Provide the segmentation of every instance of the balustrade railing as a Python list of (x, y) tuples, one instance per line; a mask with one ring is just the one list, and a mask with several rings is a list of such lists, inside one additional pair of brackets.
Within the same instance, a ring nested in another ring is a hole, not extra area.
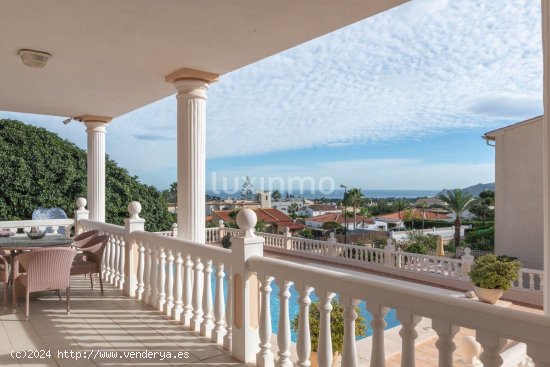
[[(0, 221), (0, 230), (8, 230), (15, 233), (21, 230), (27, 232), (31, 230), (31, 228), (38, 228), (42, 231), (46, 231), (49, 233), (56, 233), (61, 232), (69, 237), (74, 223), (74, 218), (68, 218), (66, 219), (49, 219), (31, 220), (9, 221)], [(60, 231), (58, 230), (63, 229)]]
[[(368, 261), (381, 266), (388, 264), (409, 268), (410, 272), (423, 270), (454, 277), (460, 276), (462, 270), (453, 262), (438, 262), (430, 257), (399, 258), (400, 252), (345, 245), (328, 246), (320, 241), (289, 240), (286, 235), (251, 236), (253, 226), (242, 230), (221, 228), (234, 236), (232, 250), (192, 242), (148, 232), (132, 226), (139, 219), (128, 219), (124, 227), (81, 219), (78, 223), (81, 229), (97, 229), (111, 237), (109, 248), (104, 254), (104, 278), (114, 284), (133, 284), (126, 293), (231, 351), (235, 357), (258, 366), (273, 365), (276, 360), (278, 366), (307, 366), (311, 357), (311, 333), (308, 316), (313, 291), (319, 299), (319, 328), (317, 357), (319, 366), (332, 366), (331, 327), (339, 327), (331, 321), (331, 301), (336, 298), (344, 307), (344, 344), (341, 366), (358, 367), (355, 333), (356, 307), (361, 301), (366, 301), (372, 333), (371, 366), (384, 366), (385, 315), (393, 308), (401, 325), (402, 361), (408, 366), (414, 366), (416, 326), (422, 317), (431, 319), (433, 328), (439, 337), (435, 345), (439, 353), (439, 366), (453, 366), (454, 338), (459, 326), (475, 330), (477, 340), (483, 348), (481, 359), (485, 366), (498, 367), (502, 365), (501, 351), (507, 339), (524, 343), (536, 366), (548, 366), (550, 362), (550, 341), (547, 337), (550, 326), (550, 319), (542, 316), (485, 304), (465, 298), (459, 298), (345, 273), (262, 256), (264, 248), (276, 247), (342, 258), (347, 261)], [(297, 361), (291, 353), (291, 310), (297, 308), (291, 303), (298, 302), (298, 330), (296, 344)], [(271, 352), (272, 317), (278, 318), (277, 352)], [(272, 284), (278, 285), (279, 292), (273, 296), (279, 299), (278, 315), (270, 306)], [(535, 280), (524, 281), (526, 287), (536, 283), (537, 272), (525, 271), (522, 276)], [(299, 292), (297, 301), (291, 297), (291, 288)], [(121, 262), (120, 258), (130, 259), (128, 263)]]

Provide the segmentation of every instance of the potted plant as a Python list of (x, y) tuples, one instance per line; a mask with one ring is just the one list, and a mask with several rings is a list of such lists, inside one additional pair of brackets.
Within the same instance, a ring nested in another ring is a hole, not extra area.
[(469, 273), (469, 277), (475, 286), (474, 291), (480, 301), (492, 304), (495, 304), (502, 296), (505, 290), (509, 289), (513, 281), (518, 280), (518, 273), (521, 267), (521, 262), (505, 256), (498, 257), (492, 254), (488, 254), (476, 258)]
[[(332, 350), (334, 355), (338, 355), (342, 353), (344, 340), (344, 306), (334, 299), (331, 301), (332, 309), (330, 318), (331, 330)], [(309, 312), (310, 335), (311, 341), (311, 348), (312, 352), (310, 356), (311, 367), (318, 367), (317, 360), (317, 355), (320, 327), (320, 319), (319, 302), (314, 302), (310, 305)], [(358, 316), (355, 322), (355, 335), (361, 337), (366, 335), (367, 328), (366, 321), (359, 308), (360, 307), (356, 307), (356, 312)], [(291, 325), (292, 330), (297, 333), (299, 324), (299, 315), (296, 315), (293, 319)]]

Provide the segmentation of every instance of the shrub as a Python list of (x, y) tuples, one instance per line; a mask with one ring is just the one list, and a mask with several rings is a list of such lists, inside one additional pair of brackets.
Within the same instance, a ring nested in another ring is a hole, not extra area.
[(487, 228), (483, 228), (475, 229), (471, 230), (466, 234), (465, 239), (466, 244), (473, 249), (487, 251), (494, 251), (494, 227), (489, 227)]
[[(343, 349), (344, 339), (344, 307), (336, 300), (332, 300), (331, 304), (333, 308), (331, 312), (330, 320), (331, 328), (332, 349), (334, 354), (341, 354)], [(317, 352), (319, 339), (320, 325), (320, 319), (319, 302), (314, 302), (310, 305), (309, 312), (309, 316), (311, 343), (312, 351)], [(366, 335), (367, 327), (366, 321), (360, 311), (359, 307), (356, 307), (356, 312), (358, 316), (355, 323), (355, 335), (361, 337)], [(299, 320), (299, 315), (296, 315), (291, 322), (291, 327), (294, 332), (298, 332)]]
[(231, 235), (232, 234), (228, 233), (224, 235), (221, 242), (223, 248), (230, 249), (231, 247)]
[(489, 289), (499, 289), (506, 290), (510, 288), (512, 282), (518, 279), (518, 272), (521, 268), (521, 264), (519, 261), (506, 257), (498, 257), (492, 254), (488, 254), (476, 258), (469, 274), (471, 281), (478, 287)]
[(402, 247), (403, 251), (408, 252), (420, 254), (426, 254), (435, 253), (438, 243), (438, 237), (430, 234), (425, 234), (419, 231), (412, 231), (408, 233), (406, 240), (402, 242)]

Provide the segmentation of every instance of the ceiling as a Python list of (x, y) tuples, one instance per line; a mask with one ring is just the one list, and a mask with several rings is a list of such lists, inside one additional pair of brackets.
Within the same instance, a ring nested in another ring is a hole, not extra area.
[[(85, 114), (115, 117), (175, 93), (174, 87), (163, 80), (165, 76), (183, 67), (197, 69), (222, 75), (405, 2), (407, 0), (279, 0), (275, 1), (255, 0), (93, 0), (0, 0), (0, 110), (64, 116), (79, 116)], [(53, 54), (46, 67), (40, 69), (24, 66), (18, 55), (19, 49), (32, 49)]]

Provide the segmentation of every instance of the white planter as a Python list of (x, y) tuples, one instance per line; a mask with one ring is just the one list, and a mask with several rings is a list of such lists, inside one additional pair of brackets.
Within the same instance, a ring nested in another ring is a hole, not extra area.
[(479, 300), (483, 302), (491, 304), (495, 304), (502, 296), (504, 292), (502, 289), (488, 289), (482, 288), (475, 286), (474, 291)]

